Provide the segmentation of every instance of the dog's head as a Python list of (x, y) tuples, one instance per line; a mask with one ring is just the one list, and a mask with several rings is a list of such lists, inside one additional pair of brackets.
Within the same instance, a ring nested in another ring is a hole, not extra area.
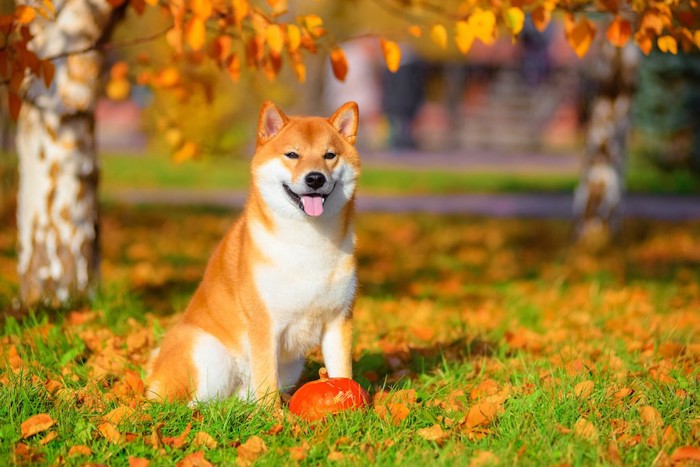
[(263, 103), (259, 117), (257, 147), (252, 163), (253, 183), (269, 207), (275, 212), (286, 217), (300, 218), (336, 216), (353, 197), (360, 168), (360, 159), (355, 147), (359, 116), (357, 103), (349, 102), (340, 107), (330, 118), (315, 117), (287, 116), (270, 101)]

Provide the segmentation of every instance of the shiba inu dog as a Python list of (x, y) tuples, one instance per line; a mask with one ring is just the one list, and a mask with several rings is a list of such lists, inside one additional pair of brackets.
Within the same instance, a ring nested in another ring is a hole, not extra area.
[(293, 386), (302, 372), (306, 352), (319, 345), (330, 377), (352, 377), (351, 361), (352, 315), (357, 284), (354, 251), (353, 217), (356, 181), (360, 171), (360, 158), (354, 146), (359, 120), (358, 108), (354, 102), (345, 103), (329, 118), (287, 116), (271, 102), (265, 102), (260, 111), (256, 151), (251, 163), (251, 187), (244, 211), (212, 254), (202, 280), (180, 321), (166, 333), (159, 349), (154, 351), (147, 380), (149, 398), (161, 400), (187, 400), (191, 403), (236, 395), (244, 399), (279, 403), (279, 390)]

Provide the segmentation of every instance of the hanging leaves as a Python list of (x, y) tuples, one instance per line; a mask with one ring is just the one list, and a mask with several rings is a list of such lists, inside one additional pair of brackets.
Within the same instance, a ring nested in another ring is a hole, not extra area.
[(447, 49), (447, 31), (444, 25), (440, 24), (435, 24), (431, 29), (430, 34), (432, 41), (442, 49)]
[(506, 9), (504, 13), (504, 21), (506, 26), (513, 36), (517, 36), (522, 30), (524, 26), (525, 15), (522, 9), (517, 7), (511, 7)]
[(190, 45), (191, 49), (196, 51), (203, 48), (206, 38), (206, 30), (204, 22), (201, 18), (195, 16), (190, 19), (187, 24), (185, 30), (185, 36), (189, 45)]
[(475, 38), (471, 28), (468, 22), (464, 21), (458, 21), (455, 25), (455, 42), (458, 48), (463, 54), (467, 54), (471, 48), (473, 44)]
[(580, 58), (586, 55), (595, 36), (595, 27), (591, 21), (585, 18), (583, 18), (578, 21), (577, 22), (572, 14), (567, 14), (565, 17), (565, 32), (566, 38), (569, 44), (578, 57)]
[(275, 57), (279, 57), (284, 48), (284, 39), (281, 27), (276, 24), (271, 24), (266, 28), (265, 33), (265, 38), (271, 54)]
[(336, 78), (341, 81), (345, 80), (348, 70), (348, 65), (346, 57), (344, 51), (339, 47), (335, 47), (331, 49), (330, 55), (330, 59), (333, 73)]
[(609, 26), (606, 32), (606, 36), (610, 43), (618, 47), (624, 46), (628, 41), (631, 35), (631, 24), (626, 19), (616, 16)]
[(664, 52), (668, 52), (674, 55), (676, 55), (678, 51), (678, 47), (676, 39), (670, 35), (665, 35), (657, 39), (657, 45), (660, 51)]
[(392, 72), (396, 72), (400, 66), (401, 58), (401, 52), (400, 48), (396, 42), (382, 38), (381, 37), (380, 41), (382, 53), (384, 57), (387, 68)]

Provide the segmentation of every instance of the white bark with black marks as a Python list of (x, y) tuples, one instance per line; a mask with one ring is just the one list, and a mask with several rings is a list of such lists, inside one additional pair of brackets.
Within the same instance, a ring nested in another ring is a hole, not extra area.
[(40, 58), (55, 57), (55, 79), (48, 90), (41, 80), (28, 78), (24, 84), (25, 96), (17, 127), (17, 149), (19, 157), (18, 229), (20, 290), (23, 303), (27, 305), (38, 303), (59, 304), (83, 297), (89, 293), (98, 273), (98, 206), (97, 191), (99, 171), (95, 143), (94, 124), (94, 111), (98, 93), (102, 56), (98, 51), (75, 54), (69, 52), (91, 48), (103, 38), (114, 10), (106, 0), (59, 0), (54, 2), (57, 14), (55, 22), (38, 18), (32, 25), (33, 39), (30, 46)]
[(593, 77), (595, 81), (595, 93), (592, 101), (586, 140), (586, 147), (581, 174), (574, 200), (574, 211), (576, 222), (576, 235), (580, 240), (593, 239), (602, 240), (605, 244), (618, 230), (621, 223), (625, 186), (626, 147), (630, 123), (631, 108), (639, 59), (639, 52), (633, 43), (619, 49), (604, 39), (600, 41), (599, 54), (594, 60)]

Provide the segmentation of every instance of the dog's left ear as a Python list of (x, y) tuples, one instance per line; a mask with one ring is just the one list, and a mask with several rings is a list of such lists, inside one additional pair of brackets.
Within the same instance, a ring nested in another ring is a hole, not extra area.
[(359, 114), (358, 105), (354, 102), (347, 102), (338, 109), (329, 119), (329, 121), (334, 128), (351, 144), (355, 144), (359, 121)]

